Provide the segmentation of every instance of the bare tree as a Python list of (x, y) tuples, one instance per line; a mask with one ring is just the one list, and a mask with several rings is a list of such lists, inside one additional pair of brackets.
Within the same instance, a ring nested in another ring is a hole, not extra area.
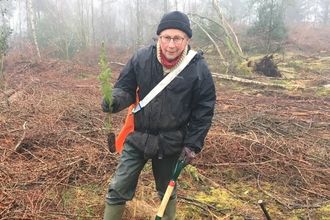
[[(239, 62), (243, 61), (242, 60), (243, 53), (241, 48), (237, 37), (234, 31), (230, 25), (226, 20), (221, 11), (219, 4), (217, 0), (212, 0), (213, 5), (219, 17), (222, 24), (221, 25), (224, 31), (225, 31), (226, 39), (225, 43), (227, 47), (228, 47), (230, 51)], [(234, 38), (234, 40), (233, 40), (231, 36), (235, 37)], [(229, 31), (227, 29), (228, 27)]]
[(32, 32), (33, 37), (35, 45), (37, 52), (37, 54), (39, 58), (41, 57), (38, 43), (37, 38), (35, 27), (34, 14), (32, 3), (32, 0), (28, 0), (28, 6), (30, 14), (30, 21)]
[(324, 25), (328, 24), (329, 20), (330, 12), (330, 0), (320, 0), (320, 4), (322, 8), (321, 9), (321, 16), (322, 22)]
[(137, 46), (139, 46), (143, 44), (142, 34), (143, 26), (142, 20), (141, 17), (140, 0), (136, 0), (136, 20), (137, 22), (136, 26), (137, 30), (136, 28), (137, 34)]
[(95, 45), (95, 33), (94, 18), (94, 0), (91, 0), (91, 20), (92, 36), (92, 43), (94, 47)]
[(167, 12), (168, 10), (168, 0), (164, 0), (164, 12)]
[[(217, 20), (196, 14), (188, 14), (194, 18), (190, 20), (201, 29), (210, 40), (218, 53), (219, 57), (223, 60), (225, 59), (224, 53), (218, 43), (221, 42), (226, 51), (230, 52), (231, 59), (233, 64), (236, 63), (241, 63), (243, 60), (243, 53), (240, 46), (238, 39), (234, 31), (230, 25), (226, 20), (221, 11), (217, 0), (211, 0), (217, 16)], [(218, 28), (218, 30), (213, 29), (215, 24)]]
[(77, 13), (79, 16), (79, 27), (80, 39), (82, 44), (82, 48), (83, 50), (87, 48), (88, 48), (88, 33), (87, 35), (88, 29), (88, 25), (86, 25), (85, 20), (86, 19), (85, 16), (86, 11), (89, 9), (85, 8), (83, 0), (77, 0), (77, 8), (78, 12)]

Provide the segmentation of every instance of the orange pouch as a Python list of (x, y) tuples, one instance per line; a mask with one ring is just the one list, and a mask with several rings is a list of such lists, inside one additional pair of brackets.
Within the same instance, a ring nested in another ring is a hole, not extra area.
[(131, 114), (132, 110), (133, 109), (135, 105), (137, 105), (139, 101), (138, 94), (138, 90), (137, 88), (136, 95), (136, 103), (131, 105), (128, 109), (128, 112), (126, 117), (124, 126), (123, 127), (119, 133), (116, 139), (115, 146), (118, 153), (121, 153), (122, 151), (125, 140), (128, 134), (134, 131), (134, 114)]

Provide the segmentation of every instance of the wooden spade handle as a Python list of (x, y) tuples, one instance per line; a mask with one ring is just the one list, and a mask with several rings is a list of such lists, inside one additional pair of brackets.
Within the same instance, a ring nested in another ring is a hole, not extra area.
[(167, 188), (164, 196), (161, 203), (157, 213), (157, 215), (155, 220), (161, 219), (162, 218), (164, 213), (169, 200), (174, 188), (176, 183), (174, 182), (176, 181), (171, 180)]

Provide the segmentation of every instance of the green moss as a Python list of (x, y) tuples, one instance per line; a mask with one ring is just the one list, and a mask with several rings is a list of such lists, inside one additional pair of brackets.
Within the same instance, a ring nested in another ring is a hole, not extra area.
[[(233, 197), (231, 194), (224, 190), (218, 189), (211, 189), (209, 192), (205, 191), (200, 192), (194, 197), (202, 204), (207, 204), (213, 207), (216, 207), (221, 214), (218, 215), (220, 215), (226, 213), (227, 216), (231, 216), (231, 219), (235, 219), (239, 214), (238, 210), (242, 209), (246, 206), (245, 205), (242, 201), (238, 199)], [(199, 215), (199, 218), (189, 218), (192, 219), (200, 219), (203, 215), (204, 210), (192, 209), (188, 207), (188, 208), (187, 212), (197, 214)]]
[(315, 91), (316, 94), (319, 95), (323, 96), (324, 95), (330, 95), (330, 89), (329, 89), (325, 87), (317, 87)]
[(236, 174), (235, 170), (234, 170), (230, 168), (227, 169), (223, 171), (223, 175), (230, 179), (232, 179), (236, 180), (237, 178), (236, 179)]
[(288, 62), (287, 67), (291, 67), (292, 68), (296, 71), (300, 71), (304, 68), (304, 64), (303, 61), (299, 60), (292, 60), (294, 61), (289, 61), (289, 64)]
[(91, 185), (93, 186), (89, 186), (78, 188), (70, 188), (65, 191), (61, 194), (62, 202), (63, 207), (69, 207), (74, 210), (74, 214), (78, 215), (78, 219), (79, 219), (79, 215), (86, 216), (93, 216), (99, 211), (95, 208), (100, 207), (95, 205), (95, 204), (99, 204), (100, 206), (103, 204), (103, 200), (101, 200), (99, 195), (105, 190), (99, 186), (97, 186)]
[(242, 63), (238, 66), (236, 68), (237, 75), (242, 76), (253, 76), (254, 72), (253, 74), (253, 69), (250, 67), (248, 67), (248, 62), (244, 62)]
[(234, 198), (227, 192), (223, 190), (217, 189), (211, 189), (209, 193), (201, 192), (196, 196), (196, 199), (201, 202), (209, 204), (212, 204), (218, 208), (222, 210), (227, 210), (234, 209), (243, 205), (243, 203), (239, 200)]
[(143, 169), (143, 172), (145, 172), (145, 174), (151, 174), (152, 172), (152, 165), (150, 161), (148, 161), (145, 165)]
[(235, 192), (240, 198), (245, 200), (248, 201), (252, 199), (254, 197), (258, 197), (258, 193), (259, 193), (258, 189), (249, 185), (245, 185), (241, 182), (237, 184), (231, 184), (226, 187), (232, 192)]
[(199, 175), (197, 170), (196, 167), (195, 167), (191, 165), (187, 165), (183, 170), (181, 175), (182, 175), (186, 177), (188, 176), (189, 179), (192, 179), (196, 181), (199, 181)]
[(330, 203), (329, 205), (322, 207), (319, 209), (315, 210), (314, 214), (313, 212), (314, 219), (325, 220), (329, 220), (330, 218)]
[(77, 79), (87, 79), (88, 77), (89, 76), (85, 73), (79, 72), (81, 73), (77, 73), (76, 76)]
[(291, 86), (293, 83), (289, 81), (285, 80), (275, 80), (271, 83), (278, 85), (282, 85)]

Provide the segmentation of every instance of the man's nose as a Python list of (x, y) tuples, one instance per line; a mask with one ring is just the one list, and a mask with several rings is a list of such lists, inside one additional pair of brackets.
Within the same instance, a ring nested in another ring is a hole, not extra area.
[(168, 44), (169, 46), (174, 47), (175, 47), (174, 39), (172, 38), (171, 38), (169, 43)]

